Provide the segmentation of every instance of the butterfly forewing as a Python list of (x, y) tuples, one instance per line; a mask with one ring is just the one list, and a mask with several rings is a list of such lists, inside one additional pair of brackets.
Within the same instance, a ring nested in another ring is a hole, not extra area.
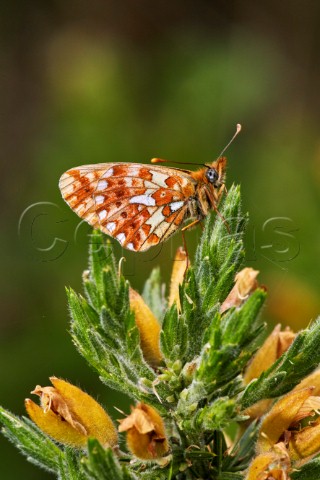
[(164, 240), (177, 231), (188, 215), (188, 199), (195, 194), (196, 183), (192, 177), (187, 171), (159, 166), (151, 165), (115, 163), (107, 164), (88, 165), (72, 169), (62, 175), (59, 185), (64, 199), (76, 213), (94, 227), (117, 239), (123, 247), (136, 251), (144, 251)]

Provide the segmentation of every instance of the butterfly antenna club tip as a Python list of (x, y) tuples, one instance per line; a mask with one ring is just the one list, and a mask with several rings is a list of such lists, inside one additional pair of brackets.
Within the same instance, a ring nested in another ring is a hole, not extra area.
[(236, 126), (236, 131), (228, 143), (223, 149), (218, 156), (217, 159), (219, 159), (225, 152), (234, 140), (241, 131), (242, 130), (242, 126), (239, 122)]

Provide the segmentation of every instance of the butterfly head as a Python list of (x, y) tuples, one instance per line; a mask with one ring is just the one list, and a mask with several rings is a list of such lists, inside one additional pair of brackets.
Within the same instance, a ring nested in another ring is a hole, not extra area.
[(225, 180), (226, 160), (227, 162), (226, 157), (220, 157), (219, 159), (214, 162), (210, 165), (206, 165), (207, 168), (205, 172), (205, 178), (207, 182), (207, 183), (212, 184), (214, 188), (218, 188), (222, 185), (223, 185)]

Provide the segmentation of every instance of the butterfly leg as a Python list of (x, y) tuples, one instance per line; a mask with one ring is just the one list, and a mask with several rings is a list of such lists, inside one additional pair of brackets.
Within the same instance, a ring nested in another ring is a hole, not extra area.
[(229, 234), (231, 233), (229, 225), (227, 221), (219, 211), (216, 205), (214, 204), (213, 203), (213, 208), (216, 213), (220, 218), (224, 224)]
[(200, 222), (200, 221), (201, 220), (197, 219), (195, 220), (181, 229), (182, 237), (183, 241), (184, 249), (186, 253), (186, 264), (185, 275), (189, 267), (189, 256), (184, 233), (187, 229), (191, 228)]
[(189, 256), (186, 243), (185, 237), (183, 229), (181, 231), (182, 235), (183, 247), (186, 254), (186, 267), (184, 273), (184, 278), (186, 275), (186, 273), (189, 267)]
[(219, 189), (218, 194), (219, 199), (220, 197), (224, 192), (226, 196), (227, 194), (228, 196), (228, 191), (226, 185), (223, 183)]
[(221, 219), (225, 225), (228, 232), (229, 233), (230, 233), (230, 229), (228, 224), (225, 218), (220, 213), (217, 207), (217, 204), (223, 192), (227, 192), (227, 190), (225, 184), (222, 184), (218, 191), (216, 196), (214, 197), (211, 192), (210, 190), (206, 189), (206, 191), (210, 199), (212, 208)]
[(183, 227), (181, 231), (183, 232), (190, 228), (191, 228), (195, 225), (200, 222), (200, 219), (197, 219), (195, 220), (189, 224)]

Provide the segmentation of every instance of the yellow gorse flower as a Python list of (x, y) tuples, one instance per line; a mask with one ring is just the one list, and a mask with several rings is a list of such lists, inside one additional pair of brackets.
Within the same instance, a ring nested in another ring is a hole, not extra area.
[(291, 392), (276, 402), (267, 415), (263, 418), (260, 429), (260, 433), (257, 445), (257, 449), (260, 453), (267, 452), (274, 445), (279, 442), (279, 440), (285, 431), (289, 430), (290, 426), (298, 421), (302, 418), (310, 413), (310, 408), (306, 413), (305, 408), (305, 403), (313, 393), (313, 386), (305, 389)]
[[(262, 421), (258, 440), (256, 445), (258, 456), (251, 462), (246, 480), (260, 480), (279, 479), (283, 480), (290, 479), (290, 471), (299, 467), (299, 466), (304, 459), (320, 452), (320, 418), (317, 418), (304, 428), (299, 425), (304, 418), (311, 417), (317, 415), (320, 407), (320, 397), (313, 395), (318, 387), (311, 386), (301, 389), (296, 388), (288, 394), (277, 401)], [(320, 378), (318, 373), (309, 375), (309, 381), (315, 378)], [(302, 383), (307, 384), (307, 378)]]
[(178, 310), (181, 310), (180, 298), (179, 291), (179, 287), (182, 283), (186, 271), (187, 265), (187, 255), (185, 251), (180, 246), (177, 250), (173, 264), (173, 266), (170, 283), (170, 290), (168, 304), (170, 306), (176, 303)]
[(160, 363), (162, 359), (162, 355), (160, 349), (160, 334), (161, 328), (158, 321), (148, 306), (138, 292), (130, 288), (129, 295), (131, 309), (135, 315), (135, 320), (140, 336), (140, 344), (145, 360), (153, 367), (157, 367)]
[[(162, 360), (162, 354), (160, 348), (160, 333), (161, 329), (160, 324), (151, 310), (138, 292), (131, 288), (130, 287), (129, 293), (130, 307), (135, 315), (135, 320), (140, 336), (140, 346), (145, 360), (154, 368), (158, 367)], [(187, 259), (186, 254), (182, 248), (179, 248), (175, 256), (171, 278), (169, 298), (168, 302), (170, 307), (174, 303), (176, 303), (179, 310), (180, 308), (179, 285), (182, 283), (187, 264)]]
[(250, 466), (246, 480), (290, 480), (289, 473), (291, 468), (291, 464), (289, 456), (285, 448), (284, 444), (277, 444), (273, 449), (266, 453), (257, 456), (252, 462)]
[(120, 420), (119, 432), (126, 432), (128, 449), (137, 457), (144, 460), (156, 460), (161, 458), (168, 454), (169, 450), (169, 446), (165, 430), (164, 422), (158, 412), (152, 407), (144, 403), (140, 403), (132, 408), (131, 414), (124, 419)]
[[(288, 328), (281, 332), (281, 326), (279, 323), (266, 339), (253, 358), (246, 370), (244, 374), (243, 380), (246, 385), (251, 381), (257, 378), (273, 364), (291, 345), (295, 337), (295, 333)], [(272, 403), (272, 399), (266, 399), (258, 402), (247, 409), (243, 412), (252, 419), (261, 417), (266, 411)]]
[(94, 437), (105, 447), (114, 447), (118, 441), (117, 431), (110, 417), (100, 405), (90, 396), (77, 387), (61, 379), (52, 376), (50, 380), (53, 386), (45, 387), (37, 386), (31, 393), (38, 395), (40, 397), (41, 407), (29, 399), (25, 400), (26, 409), (30, 417), (37, 425), (40, 429), (57, 441), (75, 447), (82, 448), (86, 446), (89, 437)]
[[(290, 457), (295, 460), (303, 459), (313, 455), (319, 453), (320, 449), (320, 420), (319, 418), (309, 426), (302, 429), (302, 430), (291, 433), (291, 437), (289, 443), (289, 449)], [(320, 408), (320, 400), (317, 396), (318, 402), (317, 408)]]

